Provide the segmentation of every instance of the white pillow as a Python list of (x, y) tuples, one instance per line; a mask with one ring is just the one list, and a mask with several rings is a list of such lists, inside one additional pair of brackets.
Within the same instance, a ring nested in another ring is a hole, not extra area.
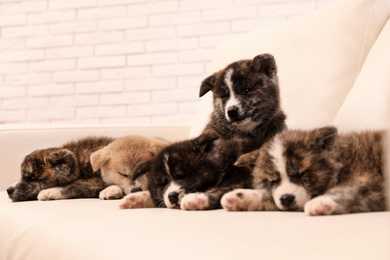
[(359, 130), (366, 129), (385, 129), (389, 126), (390, 110), (390, 21), (389, 19), (369, 53), (358, 77), (353, 87), (335, 118), (334, 123), (341, 131)]
[[(274, 55), (276, 60), (281, 90), (282, 107), (287, 115), (287, 125), (291, 128), (312, 128), (332, 123), (337, 113), (354, 82), (370, 49), (390, 15), (390, 0), (339, 0), (322, 9), (296, 19), (271, 27), (255, 31), (217, 45), (212, 65), (212, 72), (216, 72), (232, 62), (242, 59), (250, 59), (261, 53), (270, 53)], [(212, 110), (211, 94), (207, 94), (201, 102), (201, 106), (191, 132), (191, 137), (199, 135), (209, 120), (209, 115)]]

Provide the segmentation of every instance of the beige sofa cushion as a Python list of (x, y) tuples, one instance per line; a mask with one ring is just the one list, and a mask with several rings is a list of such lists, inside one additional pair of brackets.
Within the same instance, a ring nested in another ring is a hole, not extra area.
[(367, 57), (363, 67), (354, 85), (343, 104), (336, 117), (334, 123), (338, 127), (340, 131), (344, 131), (364, 129), (380, 129), (387, 128), (389, 124), (390, 114), (390, 19), (386, 24)]
[[(339, 0), (322, 9), (291, 21), (250, 33), (222, 43), (217, 46), (212, 66), (212, 72), (218, 71), (230, 63), (239, 59), (252, 58), (258, 54), (267, 52), (274, 55), (279, 69), (279, 75), (281, 90), (282, 106), (287, 115), (287, 123), (290, 128), (310, 128), (332, 123), (338, 111), (352, 87), (368, 53), (390, 15), (390, 0)], [(191, 136), (197, 136), (203, 129), (208, 120), (212, 107), (210, 93), (202, 100), (197, 119), (191, 132)]]

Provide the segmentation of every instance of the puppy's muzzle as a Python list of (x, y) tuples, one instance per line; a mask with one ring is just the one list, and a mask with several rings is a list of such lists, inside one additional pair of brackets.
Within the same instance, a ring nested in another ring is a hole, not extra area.
[(291, 208), (294, 205), (295, 201), (295, 196), (290, 194), (283, 194), (280, 199), (282, 205), (287, 209)]
[(230, 120), (234, 121), (238, 119), (239, 113), (239, 108), (236, 106), (232, 106), (228, 108), (227, 113)]
[(171, 204), (174, 205), (178, 205), (179, 201), (179, 193), (177, 192), (172, 192), (168, 194), (168, 198)]
[(16, 189), (12, 186), (11, 186), (7, 189), (7, 193), (9, 197), (11, 197), (15, 190)]

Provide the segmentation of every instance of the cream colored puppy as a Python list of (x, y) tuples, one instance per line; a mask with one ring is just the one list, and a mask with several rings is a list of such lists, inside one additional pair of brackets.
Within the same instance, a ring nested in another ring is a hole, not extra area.
[(137, 165), (150, 159), (156, 155), (160, 151), (170, 143), (168, 142), (153, 138), (149, 138), (141, 136), (132, 135), (116, 139), (115, 141), (91, 154), (90, 159), (93, 170), (97, 172), (100, 168), (103, 180), (110, 186), (100, 192), (99, 197), (101, 199), (118, 199), (129, 193), (133, 190), (137, 190), (146, 189), (147, 185), (147, 181), (145, 176), (134, 181), (131, 180), (134, 170)]

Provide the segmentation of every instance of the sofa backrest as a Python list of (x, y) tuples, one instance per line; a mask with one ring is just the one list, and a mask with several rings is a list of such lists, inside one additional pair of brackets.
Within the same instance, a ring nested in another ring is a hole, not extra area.
[[(279, 81), (281, 90), (282, 107), (287, 115), (287, 124), (289, 128), (301, 128), (305, 129), (332, 124), (340, 125), (342, 129), (347, 129), (344, 119), (351, 114), (358, 103), (355, 99), (359, 96), (354, 89), (356, 85), (366, 84), (368, 77), (377, 77), (377, 75), (366, 75), (363, 80), (359, 76), (363, 67), (366, 74), (373, 69), (364, 67), (368, 55), (390, 16), (390, 0), (338, 0), (322, 9), (296, 19), (267, 28), (255, 31), (221, 43), (216, 48), (212, 66), (212, 73), (222, 69), (231, 62), (242, 59), (250, 59), (261, 53), (270, 53), (274, 55), (278, 68)], [(198, 136), (208, 122), (212, 107), (212, 94), (209, 93), (202, 98), (200, 108), (191, 132), (191, 137)], [(383, 114), (388, 111), (384, 107), (387, 102), (381, 101), (379, 105), (371, 109), (369, 114), (360, 115), (368, 118), (373, 113)], [(377, 123), (383, 116), (364, 124), (364, 127), (382, 127), (386, 124)], [(378, 95), (384, 97), (390, 87), (387, 80), (388, 87), (374, 86), (369, 87), (381, 88)], [(376, 65), (374, 59), (381, 54), (372, 54), (367, 62)], [(388, 76), (389, 73), (382, 71), (382, 77)], [(382, 85), (387, 83), (384, 78)], [(366, 91), (357, 91), (362, 94)], [(368, 96), (372, 101), (374, 97)], [(386, 95), (386, 101), (390, 98)]]

